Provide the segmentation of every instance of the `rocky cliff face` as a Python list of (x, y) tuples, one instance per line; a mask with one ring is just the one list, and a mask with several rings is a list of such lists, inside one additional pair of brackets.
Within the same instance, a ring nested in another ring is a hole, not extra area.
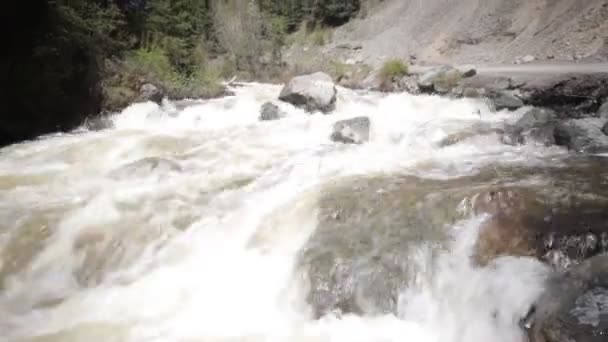
[(362, 48), (349, 58), (359, 58), (373, 65), (391, 57), (408, 58), (415, 54), (420, 61), (437, 62), (456, 62), (467, 61), (491, 63), (510, 63), (522, 56), (531, 55), (541, 59), (557, 59), (562, 60), (585, 59), (589, 61), (608, 60), (608, 0), (587, 0), (583, 1), (563, 0), (435, 0), (417, 1), (387, 0), (370, 15), (363, 19), (354, 20), (337, 30), (333, 38), (336, 45), (348, 43)]

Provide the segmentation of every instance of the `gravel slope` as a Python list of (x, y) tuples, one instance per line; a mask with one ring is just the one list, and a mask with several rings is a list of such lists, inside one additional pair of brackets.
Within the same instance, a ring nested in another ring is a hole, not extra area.
[[(341, 59), (353, 58), (372, 65), (377, 65), (387, 58), (394, 57), (407, 58), (416, 54), (418, 60), (431, 63), (446, 62), (471, 62), (485, 64), (497, 64), (512, 63), (516, 58), (526, 55), (533, 55), (542, 60), (553, 57), (557, 60), (581, 59), (587, 62), (608, 61), (608, 0), (385, 0), (374, 13), (363, 19), (357, 19), (340, 28), (334, 33), (332, 45), (326, 47), (325, 52)], [(346, 50), (336, 48), (340, 43), (363, 47), (359, 50)]]

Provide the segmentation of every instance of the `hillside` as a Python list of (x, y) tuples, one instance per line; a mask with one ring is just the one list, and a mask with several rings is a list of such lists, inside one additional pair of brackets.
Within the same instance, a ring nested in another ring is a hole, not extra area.
[[(353, 20), (335, 31), (333, 35), (332, 44), (326, 47), (326, 52), (344, 59), (352, 58), (363, 61), (367, 64), (376, 65), (391, 57), (408, 58), (414, 54), (420, 62), (470, 62), (490, 64), (499, 63), (512, 63), (516, 58), (526, 55), (533, 55), (540, 59), (572, 60), (583, 59), (590, 62), (608, 60), (608, 0), (449, 0), (385, 0), (373, 13), (362, 19)], [(335, 48), (345, 44), (362, 48), (350, 51)]]

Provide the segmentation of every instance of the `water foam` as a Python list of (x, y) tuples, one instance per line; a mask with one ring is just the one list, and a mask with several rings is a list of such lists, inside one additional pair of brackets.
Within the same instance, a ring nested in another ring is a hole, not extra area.
[[(312, 320), (305, 298), (306, 285), (293, 269), (297, 252), (315, 228), (316, 201), (324, 184), (340, 177), (381, 173), (404, 173), (436, 178), (449, 178), (472, 173), (485, 166), (499, 164), (543, 165), (550, 156), (563, 154), (560, 149), (531, 146), (506, 146), (494, 135), (475, 137), (445, 148), (436, 146), (444, 137), (481, 122), (498, 126), (522, 113), (492, 112), (482, 101), (396, 94), (355, 93), (342, 88), (335, 115), (308, 114), (285, 103), (278, 104), (288, 115), (280, 121), (258, 122), (259, 108), (263, 102), (275, 99), (280, 89), (272, 85), (250, 84), (234, 89), (236, 96), (194, 103), (181, 110), (176, 104), (134, 104), (112, 118), (116, 128), (98, 132), (79, 132), (51, 136), (3, 149), (0, 164), (0, 213), (4, 219), (0, 235), (0, 252), (7, 253), (10, 244), (48, 233), (41, 248), (25, 244), (20, 252), (33, 255), (6, 276), (0, 299), (0, 326), (7, 341), (390, 341), (451, 342), (520, 341), (522, 337), (516, 323), (540, 290), (545, 268), (530, 260), (502, 259), (491, 269), (472, 268), (467, 257), (481, 218), (474, 218), (453, 228), (458, 234), (451, 252), (443, 257), (433, 281), (413, 287), (401, 295), (399, 316), (364, 317), (348, 316)], [(160, 178), (153, 174), (148, 177), (113, 179), (107, 175), (122, 165), (150, 156), (167, 158), (180, 164), (184, 172)], [(329, 141), (332, 124), (338, 120), (363, 115), (369, 115), (372, 121), (371, 142), (360, 146), (340, 146)], [(93, 254), (105, 261), (92, 269), (103, 275), (91, 286), (78, 283), (75, 276)], [(33, 218), (45, 222), (47, 231), (25, 230), (19, 223)], [(6, 259), (0, 273), (7, 272)], [(112, 255), (121, 256), (115, 263)]]

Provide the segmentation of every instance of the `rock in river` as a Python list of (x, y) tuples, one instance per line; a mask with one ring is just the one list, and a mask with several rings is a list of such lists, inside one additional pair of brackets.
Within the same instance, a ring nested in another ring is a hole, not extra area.
[(597, 153), (608, 152), (608, 137), (602, 131), (604, 120), (596, 118), (587, 118), (583, 119), (575, 119), (567, 120), (557, 123), (555, 134), (556, 144), (567, 147), (572, 150), (579, 152), (592, 153)]
[(285, 114), (281, 111), (277, 105), (272, 103), (273, 102), (267, 102), (262, 105), (260, 112), (259, 121), (268, 121), (277, 120), (284, 116)]
[(367, 117), (358, 117), (350, 119), (344, 120), (336, 122), (333, 127), (333, 132), (331, 136), (331, 140), (338, 142), (350, 144), (361, 144), (369, 140), (370, 126), (370, 119)]
[(176, 172), (182, 172), (182, 167), (176, 162), (172, 160), (158, 157), (149, 157), (130, 163), (124, 165), (114, 170), (109, 174), (110, 178), (116, 179), (133, 178), (140, 178), (152, 175), (164, 176), (169, 173)]
[[(298, 268), (304, 272), (310, 284), (307, 300), (311, 305), (317, 318), (329, 313), (383, 314), (396, 312), (398, 298), (401, 291), (418, 278), (431, 275), (424, 271), (435, 254), (446, 241), (446, 226), (456, 221), (459, 216), (455, 209), (459, 199), (448, 196), (432, 196), (428, 194), (443, 191), (445, 184), (441, 182), (427, 181), (412, 177), (387, 177), (361, 178), (346, 179), (326, 186), (319, 201), (320, 211), (316, 230), (305, 245), (298, 258)], [(421, 254), (430, 258), (421, 258)]]
[(513, 145), (524, 144), (528, 144), (532, 143), (547, 146), (555, 144), (554, 134), (556, 119), (555, 113), (550, 110), (538, 108), (531, 108), (513, 125), (507, 125), (502, 140), (505, 144)]
[(335, 109), (337, 94), (337, 90), (330, 76), (322, 72), (318, 72), (313, 74), (298, 76), (290, 80), (281, 91), (279, 99), (285, 102), (291, 103), (297, 107), (303, 108), (309, 112), (320, 111), (326, 114)]
[[(608, 174), (606, 170), (608, 163), (604, 157), (590, 160), (576, 159), (567, 162), (570, 166), (550, 168), (543, 171), (536, 176), (544, 179), (547, 185), (525, 186), (507, 186), (481, 191), (472, 202), (472, 208), (477, 215), (483, 213), (491, 215), (480, 228), (479, 235), (475, 249), (474, 258), (477, 263), (484, 265), (501, 256), (527, 256), (534, 257), (546, 262), (559, 269), (564, 269), (588, 258), (608, 251), (608, 209), (608, 185), (604, 179)], [(536, 171), (528, 170), (531, 174)]]
[(530, 319), (531, 323), (530, 336), (532, 342), (604, 342), (608, 340), (608, 254), (594, 257), (562, 274), (555, 275), (548, 282), (548, 288), (534, 306), (534, 312)]

